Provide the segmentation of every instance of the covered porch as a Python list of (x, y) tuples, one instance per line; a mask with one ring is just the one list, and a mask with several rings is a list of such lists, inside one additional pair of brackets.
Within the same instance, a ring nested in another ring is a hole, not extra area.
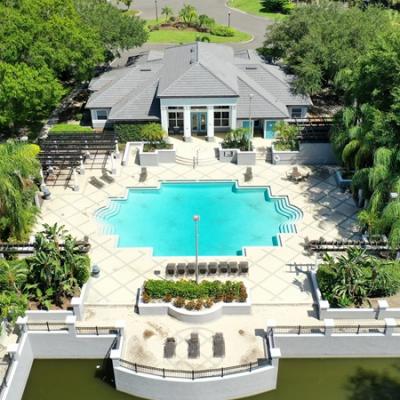
[(222, 104), (214, 105), (195, 104), (193, 105), (161, 105), (161, 124), (163, 129), (170, 135), (182, 136), (184, 141), (191, 141), (192, 137), (196, 137), (200, 136), (204, 137), (209, 141), (215, 141), (215, 135), (224, 133), (237, 128), (237, 106), (234, 104)]

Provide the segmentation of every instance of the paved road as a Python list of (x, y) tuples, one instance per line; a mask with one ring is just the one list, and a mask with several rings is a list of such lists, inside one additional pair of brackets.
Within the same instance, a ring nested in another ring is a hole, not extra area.
[[(231, 26), (241, 31), (250, 33), (254, 38), (251, 42), (245, 43), (234, 43), (228, 44), (236, 49), (253, 48), (257, 48), (261, 46), (263, 42), (267, 26), (273, 23), (273, 21), (260, 17), (240, 12), (226, 6), (226, 0), (157, 0), (158, 7), (159, 19), (162, 20), (161, 11), (164, 6), (170, 6), (174, 11), (175, 16), (183, 5), (189, 3), (193, 5), (198, 10), (199, 14), (206, 14), (214, 19), (219, 23), (228, 25), (228, 12), (231, 12), (230, 20)], [(132, 6), (132, 8), (142, 11), (141, 17), (145, 19), (155, 19), (156, 15), (155, 0), (135, 0)], [(126, 52), (122, 55), (122, 59), (113, 65), (120, 65), (124, 63), (128, 56), (151, 49), (160, 49), (170, 46), (166, 44), (146, 44), (139, 49), (133, 49)]]

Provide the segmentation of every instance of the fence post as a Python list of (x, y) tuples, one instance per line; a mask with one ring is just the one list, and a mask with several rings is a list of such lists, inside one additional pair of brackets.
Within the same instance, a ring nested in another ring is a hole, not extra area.
[(194, 370), (192, 370), (192, 380), (194, 380)]
[(388, 336), (392, 336), (394, 332), (394, 329), (397, 325), (396, 320), (393, 318), (386, 318), (384, 319), (385, 323), (385, 335)]
[(28, 324), (28, 317), (18, 317), (16, 323), (21, 333), (22, 334), (28, 331), (27, 322)]
[(224, 377), (224, 369), (225, 368), (221, 367), (221, 377)]
[(378, 301), (377, 318), (378, 319), (385, 319), (385, 315), (387, 310), (389, 307), (388, 301), (381, 299), (379, 300)]
[(333, 332), (335, 325), (335, 323), (333, 319), (326, 319), (324, 320), (325, 332), (325, 336), (331, 336)]
[(165, 368), (162, 369), (163, 373), (163, 378), (165, 378)]
[(68, 331), (71, 336), (76, 336), (76, 316), (74, 315), (70, 315), (66, 317), (65, 322), (65, 323), (67, 326)]

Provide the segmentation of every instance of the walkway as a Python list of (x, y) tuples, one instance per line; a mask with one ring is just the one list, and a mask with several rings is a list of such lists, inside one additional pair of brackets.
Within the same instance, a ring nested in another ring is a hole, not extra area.
[[(198, 10), (199, 14), (206, 14), (214, 19), (219, 23), (226, 25), (228, 24), (228, 12), (231, 12), (230, 20), (232, 27), (244, 32), (250, 33), (254, 38), (251, 42), (245, 43), (228, 43), (226, 44), (238, 50), (247, 48), (254, 49), (261, 47), (263, 43), (267, 27), (273, 23), (273, 21), (260, 17), (229, 8), (226, 4), (226, 0), (157, 0), (159, 19), (162, 22), (161, 9), (166, 6), (172, 7), (175, 16), (184, 4), (191, 4)], [(172, 45), (164, 44), (150, 44), (148, 43), (139, 48), (131, 49), (122, 53), (121, 58), (113, 62), (113, 66), (120, 66), (125, 65), (127, 58), (133, 55), (152, 49), (163, 49)], [(138, 0), (133, 3), (132, 8), (140, 10), (142, 13), (140, 17), (144, 19), (156, 19), (155, 2), (150, 0)]]

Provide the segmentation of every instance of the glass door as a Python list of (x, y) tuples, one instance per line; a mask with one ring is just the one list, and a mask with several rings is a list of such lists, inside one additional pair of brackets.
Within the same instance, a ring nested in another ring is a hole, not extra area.
[(269, 120), (265, 120), (267, 121), (264, 121), (264, 138), (267, 139), (274, 139), (275, 137), (275, 129), (276, 121)]
[(205, 112), (191, 112), (191, 128), (193, 133), (202, 133), (207, 131), (207, 113)]

